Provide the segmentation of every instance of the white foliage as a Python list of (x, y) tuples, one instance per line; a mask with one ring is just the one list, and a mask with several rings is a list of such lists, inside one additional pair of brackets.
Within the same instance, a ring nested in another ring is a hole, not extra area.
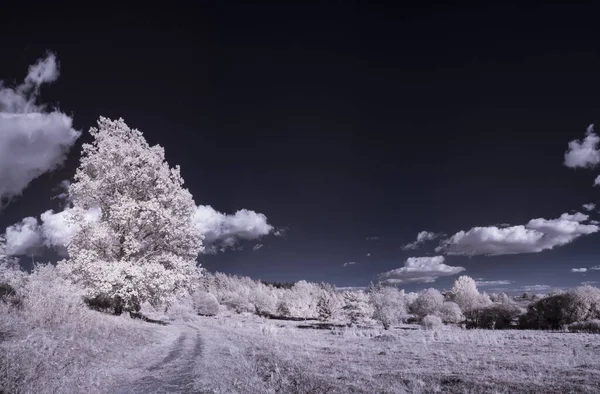
[(439, 311), (443, 304), (444, 300), (443, 296), (438, 290), (433, 288), (429, 288), (420, 292), (418, 296), (415, 300), (410, 306), (411, 312), (420, 317), (421, 319), (427, 315), (434, 315), (439, 313)]
[[(122, 301), (127, 309), (136, 309), (144, 301), (158, 305), (190, 291), (197, 276), (196, 259), (202, 248), (202, 239), (193, 222), (196, 206), (190, 193), (182, 187), (184, 182), (180, 175), (179, 167), (170, 168), (164, 157), (164, 149), (159, 146), (149, 146), (140, 131), (128, 127), (122, 119), (114, 121), (101, 117), (98, 122), (98, 128), (91, 128), (90, 133), (94, 139), (92, 143), (83, 145), (81, 162), (69, 191), (73, 206), (68, 218), (71, 223), (79, 223), (81, 228), (70, 240), (67, 247), (70, 258), (58, 264), (73, 280), (85, 286), (89, 297), (102, 295)], [(102, 218), (98, 221), (84, 220), (89, 209), (99, 209)]]
[(476, 282), (470, 276), (462, 275), (454, 283), (452, 290), (453, 297), (453, 301), (457, 303), (463, 312), (467, 312), (477, 308), (492, 304), (489, 296), (480, 294), (477, 288)]
[(403, 293), (394, 287), (384, 286), (378, 285), (370, 293), (370, 301), (374, 308), (373, 318), (382, 323), (385, 329), (387, 329), (392, 325), (397, 323), (409, 316), (408, 315), (406, 301)]
[(360, 325), (371, 322), (374, 310), (373, 306), (369, 302), (369, 296), (362, 291), (345, 291), (343, 295), (345, 303), (344, 309), (346, 317), (351, 325)]
[(443, 325), (442, 320), (439, 316), (433, 315), (427, 315), (421, 320), (422, 325), (428, 329), (438, 329), (442, 327)]
[(465, 319), (460, 308), (456, 302), (448, 301), (443, 303), (438, 313), (440, 317), (444, 323), (452, 323), (454, 324), (462, 322)]
[(217, 300), (215, 296), (209, 293), (202, 291), (195, 291), (192, 295), (192, 300), (194, 309), (199, 315), (208, 316), (214, 316), (218, 314), (219, 310), (219, 305)]

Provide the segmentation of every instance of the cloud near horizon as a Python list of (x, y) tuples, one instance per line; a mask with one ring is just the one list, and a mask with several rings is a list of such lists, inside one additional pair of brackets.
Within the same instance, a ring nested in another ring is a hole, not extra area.
[(436, 233), (427, 231), (422, 231), (417, 234), (417, 237), (415, 241), (407, 244), (402, 247), (403, 250), (414, 250), (418, 248), (419, 246), (428, 241), (434, 240), (444, 235)]
[(213, 254), (219, 251), (223, 251), (227, 249), (234, 248), (240, 240), (255, 240), (269, 234), (274, 231), (274, 227), (269, 224), (265, 215), (251, 210), (245, 209), (238, 210), (235, 214), (231, 215), (224, 214), (217, 211), (209, 205), (198, 205), (193, 221), (204, 237), (205, 253)]
[(599, 231), (600, 227), (594, 224), (583, 224), (590, 216), (577, 212), (573, 214), (565, 213), (556, 219), (547, 219), (539, 218), (530, 220), (527, 224), (507, 227), (490, 226), (484, 227), (474, 227), (467, 231), (460, 231), (446, 239), (442, 240), (436, 251), (452, 255), (503, 255), (527, 253), (536, 253), (568, 244), (583, 235), (591, 234)]
[(0, 200), (7, 199), (20, 195), (30, 182), (44, 173), (51, 171), (59, 167), (64, 161), (68, 152), (79, 137), (81, 133), (72, 127), (73, 119), (58, 110), (46, 111), (45, 106), (36, 103), (41, 84), (55, 82), (59, 75), (58, 65), (54, 54), (48, 54), (45, 59), (40, 59), (33, 65), (29, 67), (28, 73), (23, 83), (14, 88), (5, 87), (0, 80)]
[(405, 262), (404, 267), (388, 271), (380, 275), (380, 279), (383, 283), (392, 284), (421, 283), (431, 283), (436, 281), (439, 277), (455, 275), (465, 270), (465, 268), (451, 266), (444, 264), (445, 256), (433, 256), (431, 257), (409, 257)]
[[(240, 240), (255, 240), (272, 232), (274, 228), (267, 223), (266, 215), (243, 209), (238, 211), (233, 215), (226, 215), (216, 211), (212, 207), (200, 205), (197, 209), (194, 218), (194, 224), (204, 236), (205, 254), (211, 254), (235, 247)], [(71, 237), (79, 231), (78, 226), (71, 224), (67, 219), (72, 208), (68, 208), (63, 211), (55, 213), (51, 210), (44, 212), (39, 220), (33, 217), (27, 217), (6, 229), (7, 254), (14, 256), (37, 255), (45, 248), (53, 249), (66, 256), (66, 245)], [(85, 214), (86, 220), (97, 221), (101, 218), (101, 209), (91, 209)], [(261, 248), (262, 243), (254, 246), (254, 252)]]
[[(33, 255), (37, 255), (45, 248), (53, 249), (63, 256), (67, 256), (66, 246), (71, 237), (79, 231), (79, 226), (68, 221), (67, 218), (72, 208), (68, 208), (63, 211), (55, 213), (53, 210), (48, 210), (41, 215), (39, 220), (33, 217), (26, 217), (20, 222), (10, 226), (6, 230), (6, 251), (8, 255), (16, 256)], [(98, 208), (94, 208), (87, 211), (84, 215), (84, 219), (91, 222), (99, 221), (101, 217), (101, 210)]]
[(587, 272), (587, 268), (573, 268), (572, 267), (571, 272), (576, 273), (583, 273)]
[(488, 286), (509, 285), (513, 283), (512, 281), (508, 280), (476, 280), (475, 282), (477, 286), (483, 287)]

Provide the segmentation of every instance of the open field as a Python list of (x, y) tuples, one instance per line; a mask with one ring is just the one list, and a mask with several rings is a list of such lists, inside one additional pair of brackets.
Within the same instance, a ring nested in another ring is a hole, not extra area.
[(235, 317), (224, 317), (202, 320), (200, 329), (206, 340), (207, 356), (204, 360), (206, 373), (201, 379), (213, 392), (330, 393), (577, 393), (596, 393), (600, 391), (600, 345), (597, 335), (537, 331), (465, 330), (448, 326), (435, 332), (409, 326), (397, 327), (388, 331), (377, 329), (341, 329), (327, 330), (299, 329), (297, 322), (272, 322), (249, 316), (245, 318)]

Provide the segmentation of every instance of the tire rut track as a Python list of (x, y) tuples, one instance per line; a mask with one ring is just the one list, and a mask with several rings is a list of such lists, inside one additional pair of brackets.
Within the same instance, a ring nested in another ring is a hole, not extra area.
[(150, 366), (144, 369), (144, 375), (134, 381), (122, 385), (114, 392), (122, 394), (129, 393), (135, 394), (150, 393), (203, 393), (204, 391), (195, 389), (194, 385), (196, 374), (196, 366), (198, 361), (203, 357), (204, 349), (204, 342), (198, 329), (187, 326), (181, 328), (181, 333), (177, 339), (169, 352), (161, 361)]

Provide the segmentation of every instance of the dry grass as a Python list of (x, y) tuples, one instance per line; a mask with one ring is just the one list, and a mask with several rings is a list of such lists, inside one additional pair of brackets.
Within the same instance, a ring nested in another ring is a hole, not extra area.
[(273, 323), (248, 316), (243, 318), (233, 316), (204, 321), (202, 332), (207, 337), (207, 350), (218, 354), (218, 361), (205, 366), (209, 376), (215, 374), (215, 379), (203, 379), (213, 392), (262, 393), (375, 393), (596, 393), (600, 391), (600, 365), (598, 337), (587, 334), (553, 333), (541, 331), (515, 331), (465, 330), (447, 327), (436, 331), (408, 329), (413, 327), (398, 327), (389, 331), (370, 329), (313, 330), (296, 328), (296, 323), (286, 322)]

